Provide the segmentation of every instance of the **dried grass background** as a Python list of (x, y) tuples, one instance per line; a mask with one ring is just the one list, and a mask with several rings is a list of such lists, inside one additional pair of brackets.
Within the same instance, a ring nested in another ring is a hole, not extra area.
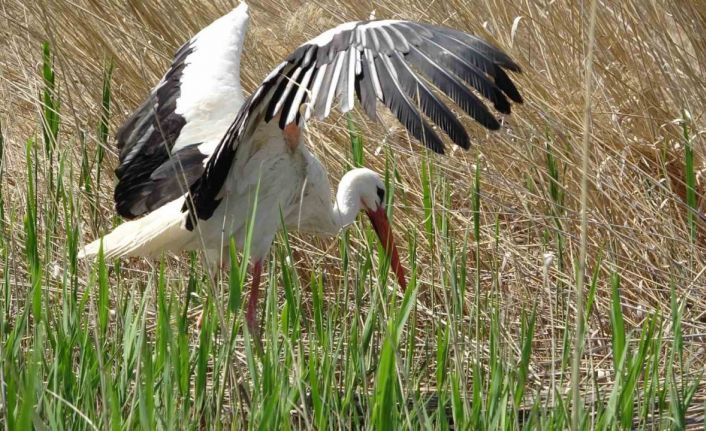
[[(253, 0), (249, 2), (252, 17), (242, 71), (244, 86), (248, 92), (292, 49), (322, 31), (341, 22), (369, 18), (403, 18), (437, 23), (482, 35), (508, 52), (525, 72), (514, 77), (525, 100), (505, 121), (502, 131), (490, 134), (467, 121), (475, 143), (469, 152), (452, 150), (447, 157), (432, 157), (451, 191), (449, 230), (459, 241), (471, 225), (471, 187), (475, 167), (480, 168), (482, 197), (480, 262), (483, 267), (482, 289), (500, 289), (505, 320), (510, 327), (519, 310), (540, 301), (536, 353), (542, 358), (554, 333), (574, 320), (548, 311), (559, 301), (571, 301), (578, 247), (580, 159), (583, 107), (583, 78), (588, 2), (573, 0), (329, 1)], [(606, 355), (600, 347), (609, 343), (607, 308), (609, 299), (608, 274), (614, 270), (623, 276), (623, 310), (630, 325), (638, 326), (651, 310), (668, 311), (671, 286), (688, 301), (683, 323), (690, 350), (699, 351), (706, 333), (706, 226), (704, 222), (706, 158), (706, 1), (603, 1), (599, 1), (596, 32), (595, 77), (589, 172), (589, 275), (600, 255), (603, 259), (596, 306), (588, 321), (588, 355)], [(5, 215), (19, 220), (24, 204), (24, 141), (38, 134), (41, 42), (48, 39), (56, 53), (57, 80), (62, 101), (62, 145), (75, 145), (76, 159), (80, 160), (79, 134), (84, 133), (95, 146), (103, 71), (110, 60), (115, 61), (112, 133), (159, 79), (178, 46), (237, 2), (180, 0), (160, 1), (39, 0), (35, 2), (0, 0), (0, 118), (6, 139), (4, 176), (2, 182), (9, 210)], [(367, 166), (383, 172), (385, 145), (394, 151), (403, 183), (396, 189), (395, 227), (402, 238), (416, 230), (421, 243), (425, 237), (420, 167), (425, 152), (395, 122), (385, 118), (384, 125), (369, 124), (356, 114), (366, 145)], [(345, 118), (336, 116), (327, 122), (310, 125), (309, 144), (329, 168), (334, 184), (341, 175), (350, 150)], [(698, 240), (692, 244), (688, 233), (682, 126), (683, 111), (690, 113), (688, 124), (694, 137), (700, 215)], [(446, 292), (439, 285), (438, 263), (442, 257), (418, 247), (422, 286), (418, 302), (429, 316), (443, 316)], [(294, 241), (301, 275), (317, 263), (336, 271), (337, 243), (304, 237)], [(82, 212), (86, 242), (111, 227), (113, 177), (103, 175), (101, 219), (97, 226)], [(548, 151), (557, 159), (565, 208), (557, 209), (549, 196)], [(543, 283), (543, 269), (547, 253), (554, 254), (548, 277), (565, 283)], [(130, 262), (136, 280), (143, 276), (144, 261)], [(555, 239), (559, 233), (566, 241), (561, 263)], [(118, 162), (112, 147), (105, 162), (107, 172)], [(63, 237), (57, 237), (47, 257), (61, 249)], [(180, 262), (174, 261), (170, 276), (179, 277)], [(20, 298), (22, 274), (15, 274)], [(466, 302), (473, 304), (472, 289)], [(517, 328), (508, 327), (509, 338)]]

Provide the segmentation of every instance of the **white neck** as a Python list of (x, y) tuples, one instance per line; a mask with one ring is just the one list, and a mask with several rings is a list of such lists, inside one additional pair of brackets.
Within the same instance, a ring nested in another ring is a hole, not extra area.
[(377, 174), (370, 170), (365, 168), (357, 168), (349, 171), (342, 177), (339, 183), (335, 201), (332, 210), (332, 214), (333, 222), (337, 231), (338, 231), (355, 222), (357, 215), (364, 208), (365, 194), (365, 190), (373, 190), (373, 197), (380, 180)]
[(352, 189), (341, 182), (336, 195), (336, 200), (333, 206), (333, 213), (334, 221), (338, 229), (340, 230), (353, 223), (361, 209), (360, 200), (355, 198)]

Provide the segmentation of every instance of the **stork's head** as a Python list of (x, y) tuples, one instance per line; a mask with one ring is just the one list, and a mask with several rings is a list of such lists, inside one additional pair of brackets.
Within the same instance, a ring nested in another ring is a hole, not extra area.
[(385, 184), (377, 173), (365, 168), (358, 168), (347, 172), (341, 180), (337, 196), (338, 205), (359, 209), (355, 213), (362, 210), (366, 212), (387, 254), (391, 260), (391, 265), (402, 289), (406, 289), (406, 280), (404, 272), (394, 240), (386, 210), (386, 195)]

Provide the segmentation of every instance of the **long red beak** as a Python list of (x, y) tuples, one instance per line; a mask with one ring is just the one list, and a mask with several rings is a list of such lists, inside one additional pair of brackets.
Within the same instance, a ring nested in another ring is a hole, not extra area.
[(404, 269), (400, 262), (398, 251), (395, 244), (388, 218), (383, 207), (382, 206), (375, 210), (366, 209), (366, 212), (385, 250), (387, 255), (391, 257), (391, 262), (392, 268), (396, 275), (399, 284), (403, 291), (406, 290), (407, 284)]

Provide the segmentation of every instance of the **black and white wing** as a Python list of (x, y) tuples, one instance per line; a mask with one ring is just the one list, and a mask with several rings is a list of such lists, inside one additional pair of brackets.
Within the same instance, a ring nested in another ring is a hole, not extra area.
[(131, 219), (141, 216), (183, 195), (192, 183), (203, 174), (205, 163), (228, 128), (243, 101), (239, 72), (240, 56), (249, 18), (247, 5), (242, 4), (203, 29), (178, 50), (168, 71), (142, 104), (119, 129), (116, 136), (119, 153), (119, 165), (116, 171), (118, 182), (114, 194), (116, 209), (121, 216)]
[(193, 220), (210, 218), (220, 200), (220, 192), (237, 155), (238, 143), (249, 138), (260, 124), (277, 121), (281, 130), (291, 124), (300, 124), (313, 115), (321, 119), (327, 117), (337, 100), (342, 113), (351, 110), (357, 98), (365, 114), (376, 120), (377, 101), (381, 102), (393, 112), (409, 133), (435, 152), (444, 153), (444, 144), (429, 120), (447, 135), (456, 144), (467, 149), (471, 145), (468, 134), (456, 115), (440, 98), (439, 93), (445, 94), (467, 114), (489, 130), (498, 129), (501, 125), (479, 97), (489, 100), (497, 111), (508, 115), (511, 109), (510, 100), (522, 104), (522, 97), (505, 70), (520, 72), (520, 67), (501, 51), (479, 38), (450, 28), (399, 20), (348, 22), (328, 31), (297, 48), (284, 62), (278, 65), (246, 101), (207, 165), (205, 173), (191, 188), (192, 197), (186, 206), (193, 213), (186, 224), (189, 228)]

